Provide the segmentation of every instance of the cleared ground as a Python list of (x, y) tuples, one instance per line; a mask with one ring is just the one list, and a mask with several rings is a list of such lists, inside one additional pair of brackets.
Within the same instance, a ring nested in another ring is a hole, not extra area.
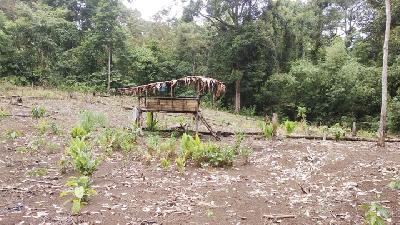
[[(41, 98), (24, 98), (23, 106), (11, 105), (8, 98), (0, 98), (0, 106), (14, 115), (30, 115), (31, 108), (36, 104), (45, 106), (48, 116), (46, 120), (55, 122), (63, 131), (61, 135), (45, 134), (42, 139), (37, 128), (38, 120), (22, 116), (6, 117), (0, 121), (0, 224), (72, 224), (76, 223), (99, 224), (285, 224), (363, 224), (363, 212), (358, 205), (378, 200), (391, 211), (393, 224), (400, 223), (400, 193), (390, 189), (386, 185), (392, 180), (400, 177), (400, 143), (390, 143), (381, 149), (371, 142), (342, 142), (284, 139), (269, 142), (258, 136), (247, 136), (243, 144), (250, 147), (254, 150), (248, 165), (242, 165), (241, 160), (236, 160), (232, 168), (198, 168), (189, 164), (183, 174), (178, 173), (173, 167), (168, 171), (162, 170), (156, 160), (147, 165), (135, 157), (114, 152), (112, 156), (105, 158), (93, 176), (93, 186), (99, 193), (91, 199), (79, 216), (70, 216), (70, 205), (63, 205), (65, 200), (59, 197), (60, 192), (65, 189), (64, 184), (67, 178), (76, 174), (72, 172), (60, 175), (58, 162), (64, 153), (64, 149), (69, 140), (69, 130), (76, 124), (78, 112), (84, 109), (104, 113), (108, 118), (110, 126), (119, 127), (131, 126), (131, 112), (122, 107), (134, 104), (132, 97), (110, 97), (106, 98), (78, 95), (71, 99), (68, 94), (52, 92), (38, 92), (25, 90), (24, 96), (36, 96)], [(216, 130), (234, 131), (239, 128), (246, 131), (258, 131), (256, 121), (227, 113), (205, 110), (204, 115)], [(161, 125), (166, 128), (185, 122), (192, 123), (191, 118), (173, 115), (157, 115)], [(41, 145), (37, 152), (20, 152), (18, 147), (30, 146), (43, 139), (47, 144)], [(7, 138), (8, 131), (22, 131), (22, 136), (15, 139)], [(32, 176), (32, 172), (39, 168), (45, 168), (48, 172), (43, 176)], [(220, 141), (227, 144), (233, 144), (233, 137), (226, 137)], [(269, 219), (272, 214), (289, 216), (289, 218)], [(140, 147), (144, 148), (144, 137), (139, 142)], [(96, 153), (101, 154), (100, 150), (95, 148)], [(19, 89), (15, 94), (21, 94)], [(209, 139), (203, 135), (202, 139)]]

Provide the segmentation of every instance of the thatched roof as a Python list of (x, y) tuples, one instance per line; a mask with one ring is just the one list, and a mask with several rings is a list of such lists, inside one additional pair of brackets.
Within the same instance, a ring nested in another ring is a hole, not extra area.
[(133, 95), (143, 95), (149, 93), (156, 93), (156, 91), (164, 90), (168, 90), (172, 92), (175, 87), (179, 86), (183, 86), (194, 85), (197, 91), (202, 94), (208, 92), (212, 93), (215, 97), (219, 97), (223, 93), (224, 93), (226, 88), (224, 84), (216, 79), (200, 76), (188, 76), (175, 80), (167, 81), (151, 83), (150, 84), (133, 87), (119, 88), (117, 91), (122, 94)]

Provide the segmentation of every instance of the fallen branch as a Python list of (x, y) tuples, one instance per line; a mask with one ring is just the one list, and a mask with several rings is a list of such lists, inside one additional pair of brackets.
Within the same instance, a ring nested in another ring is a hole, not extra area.
[(264, 218), (271, 219), (281, 219), (292, 218), (296, 218), (296, 216), (291, 214), (279, 214), (281, 215), (275, 214), (271, 214), (273, 215), (263, 215)]

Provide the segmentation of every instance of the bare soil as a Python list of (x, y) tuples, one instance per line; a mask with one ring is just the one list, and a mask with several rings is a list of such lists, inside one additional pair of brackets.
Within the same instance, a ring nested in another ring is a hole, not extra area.
[[(296, 140), (282, 138), (276, 141), (267, 141), (259, 137), (247, 136), (243, 144), (255, 150), (250, 159), (250, 164), (244, 166), (238, 158), (232, 168), (198, 168), (188, 164), (185, 173), (178, 173), (173, 167), (168, 171), (162, 170), (155, 159), (149, 166), (131, 155), (114, 152), (112, 156), (105, 158), (93, 176), (93, 186), (98, 192), (83, 209), (79, 216), (71, 216), (69, 204), (64, 205), (65, 200), (59, 197), (60, 192), (65, 189), (64, 184), (68, 177), (78, 175), (70, 171), (64, 175), (60, 173), (58, 163), (69, 140), (69, 130), (76, 124), (78, 111), (85, 109), (105, 113), (111, 126), (124, 127), (131, 123), (131, 112), (123, 109), (123, 106), (133, 104), (132, 98), (113, 97), (107, 98), (80, 96), (75, 99), (70, 99), (66, 96), (57, 96), (57, 98), (24, 99), (23, 106), (11, 105), (7, 98), (0, 99), (0, 106), (14, 115), (30, 115), (31, 108), (37, 104), (45, 106), (48, 115), (47, 120), (55, 122), (63, 131), (63, 135), (44, 134), (44, 141), (56, 144), (55, 149), (40, 148), (36, 153), (22, 153), (16, 151), (17, 147), (29, 145), (40, 137), (37, 127), (38, 121), (30, 117), (12, 116), (0, 120), (0, 219), (0, 224), (217, 224), (363, 224), (363, 213), (359, 205), (373, 201), (379, 201), (392, 212), (392, 224), (400, 224), (400, 193), (387, 187), (389, 181), (400, 178), (400, 143), (388, 143), (385, 148), (378, 148), (375, 143), (367, 142), (317, 141), (300, 139)], [(204, 114), (216, 130), (256, 129), (255, 121), (226, 113), (206, 110)], [(183, 119), (177, 119), (177, 115), (157, 115), (158, 119), (167, 127)], [(30, 175), (29, 171), (36, 168), (47, 168), (48, 174), (36, 177)], [(12, 130), (22, 131), (23, 135), (15, 139), (6, 138), (6, 133)], [(221, 139), (225, 144), (233, 143), (233, 137)], [(273, 215), (286, 215), (290, 218), (268, 218)], [(182, 117), (191, 123), (190, 117)]]

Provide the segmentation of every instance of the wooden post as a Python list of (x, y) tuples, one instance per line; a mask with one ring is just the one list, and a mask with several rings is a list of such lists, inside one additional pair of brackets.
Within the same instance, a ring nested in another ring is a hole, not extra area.
[(352, 127), (352, 136), (355, 137), (357, 133), (356, 124), (356, 122), (353, 122)]
[(198, 110), (195, 114), (195, 127), (196, 135), (198, 135), (198, 127), (199, 115)]
[(277, 131), (279, 124), (278, 120), (278, 116), (277, 113), (273, 113), (272, 120), (272, 130), (273, 128), (272, 137), (274, 139), (276, 139), (277, 135)]

